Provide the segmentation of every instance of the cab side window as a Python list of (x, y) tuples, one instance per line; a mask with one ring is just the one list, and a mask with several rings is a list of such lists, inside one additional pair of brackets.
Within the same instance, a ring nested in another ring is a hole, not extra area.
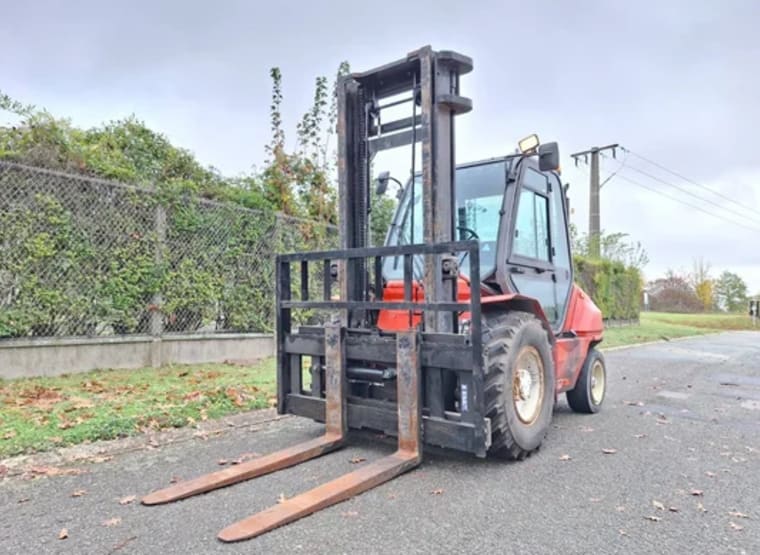
[(548, 191), (548, 184), (545, 176), (529, 168), (524, 177), (523, 187), (520, 192), (516, 217), (513, 244), (513, 254), (539, 260), (545, 262), (550, 262), (549, 221), (549, 201), (546, 195)]

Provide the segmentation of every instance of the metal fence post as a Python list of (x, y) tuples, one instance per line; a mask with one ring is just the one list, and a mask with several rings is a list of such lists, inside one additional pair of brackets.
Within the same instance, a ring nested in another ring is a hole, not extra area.
[[(152, 337), (151, 350), (151, 367), (160, 367), (162, 364), (162, 358), (161, 354), (162, 346), (162, 337), (164, 330), (164, 322), (162, 310), (163, 298), (162, 291), (159, 290), (153, 295), (151, 303), (150, 326), (150, 333)], [(159, 202), (155, 209), (155, 222), (154, 220), (156, 238), (154, 255), (156, 266), (161, 267), (163, 263), (164, 255), (164, 250), (166, 246), (166, 230), (167, 220), (165, 208)]]

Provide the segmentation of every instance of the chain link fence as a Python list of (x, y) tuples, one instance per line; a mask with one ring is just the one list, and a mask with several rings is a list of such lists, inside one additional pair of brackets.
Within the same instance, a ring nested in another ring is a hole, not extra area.
[(276, 214), (206, 200), (158, 187), (147, 188), (52, 171), (0, 161), (0, 338), (125, 335), (182, 332), (270, 332), (274, 326), (275, 253), (337, 248), (337, 231), (334, 227)]

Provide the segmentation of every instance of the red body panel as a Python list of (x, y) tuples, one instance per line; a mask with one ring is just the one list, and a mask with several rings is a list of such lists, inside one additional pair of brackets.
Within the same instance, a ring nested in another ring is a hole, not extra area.
[[(492, 294), (485, 290), (481, 291), (483, 305), (502, 305), (506, 308), (531, 312), (537, 316), (547, 330), (553, 346), (553, 355), (556, 378), (556, 394), (561, 393), (574, 387), (590, 346), (602, 340), (603, 325), (601, 312), (586, 293), (574, 284), (571, 290), (570, 298), (564, 324), (559, 334), (555, 336), (541, 306), (536, 299), (517, 294)], [(409, 312), (401, 310), (384, 310), (379, 313), (378, 326), (382, 331), (402, 331), (410, 328)], [(402, 301), (404, 294), (403, 281), (389, 281), (383, 291), (383, 299), (389, 301)], [(470, 286), (468, 281), (460, 277), (457, 286), (457, 302), (467, 302), (470, 297)], [(413, 285), (413, 300), (420, 301), (425, 297), (422, 288), (416, 281)], [(412, 316), (412, 328), (420, 323), (421, 312), (415, 312)], [(464, 313), (459, 317), (464, 320), (469, 319), (469, 313)]]

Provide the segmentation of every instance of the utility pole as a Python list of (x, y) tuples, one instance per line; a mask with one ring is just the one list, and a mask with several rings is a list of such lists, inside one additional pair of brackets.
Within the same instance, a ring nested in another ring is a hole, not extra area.
[(597, 258), (600, 257), (600, 236), (601, 232), (600, 219), (600, 187), (599, 156), (600, 152), (607, 150), (612, 150), (613, 157), (616, 157), (616, 150), (619, 144), (611, 144), (601, 147), (593, 147), (587, 150), (571, 154), (574, 159), (577, 167), (580, 158), (583, 158), (584, 163), (588, 164), (590, 155), (590, 186), (589, 209), (589, 245), (590, 255)]

